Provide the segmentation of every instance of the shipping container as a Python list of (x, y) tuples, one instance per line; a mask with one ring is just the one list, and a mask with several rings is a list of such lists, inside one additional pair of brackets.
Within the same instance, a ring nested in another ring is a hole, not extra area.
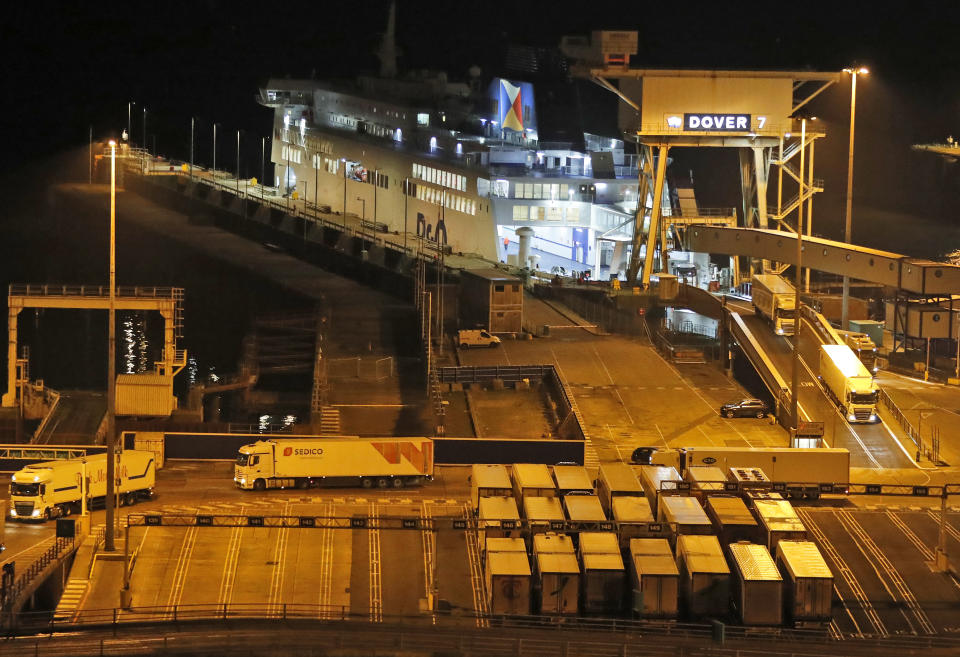
[(563, 498), (563, 504), (567, 517), (570, 521), (581, 522), (604, 522), (607, 520), (597, 496), (593, 495), (568, 495)]
[(683, 479), (691, 484), (691, 493), (699, 499), (702, 504), (707, 496), (715, 494), (723, 494), (725, 491), (725, 485), (727, 481), (727, 477), (720, 468), (713, 466), (694, 466), (689, 468), (684, 472)]
[(785, 581), (785, 607), (787, 619), (796, 625), (827, 623), (832, 620), (833, 575), (815, 543), (808, 541), (781, 540), (776, 547), (776, 562)]
[(140, 451), (145, 451), (153, 453), (156, 466), (158, 470), (162, 468), (164, 464), (165, 446), (164, 432), (141, 432), (123, 432), (123, 445), (128, 445), (127, 440), (127, 436), (132, 433), (133, 435), (133, 448)]
[(632, 539), (629, 544), (630, 564), (632, 587), (632, 611), (634, 616), (640, 618), (659, 618), (672, 619), (678, 616), (679, 571), (667, 539), (649, 538), (647, 539)]
[(725, 616), (729, 608), (730, 588), (730, 570), (724, 557), (718, 539), (714, 536), (682, 535), (677, 538), (676, 556), (678, 568), (680, 572), (680, 598), (690, 619)]
[(773, 559), (765, 546), (746, 542), (739, 542), (728, 545), (735, 572), (733, 579), (733, 605), (744, 625), (781, 625), (783, 607), (782, 578)]
[(586, 468), (578, 465), (557, 465), (552, 467), (554, 480), (559, 495), (563, 496), (571, 492), (581, 492), (589, 494), (594, 494), (594, 486), (592, 481)]
[(588, 531), (579, 533), (579, 552), (581, 556), (588, 554), (621, 554), (619, 543), (616, 534), (609, 532), (592, 532)]
[(472, 508), (475, 516), (478, 512), (479, 498), (484, 497), (500, 497), (512, 495), (512, 486), (508, 470), (503, 464), (474, 464), (470, 475)]
[(177, 407), (177, 400), (173, 392), (173, 376), (149, 373), (147, 374), (118, 374), (116, 382), (116, 414), (124, 416), (151, 417), (168, 417)]
[(543, 464), (520, 463), (512, 465), (513, 491), (514, 495), (518, 501), (522, 501), (525, 496), (554, 497), (557, 493), (556, 485), (547, 466)]
[(643, 490), (649, 502), (652, 512), (657, 513), (658, 507), (658, 498), (662, 482), (669, 481), (681, 481), (682, 479), (678, 471), (674, 467), (658, 466), (641, 466), (641, 482)]
[(545, 614), (576, 615), (579, 610), (578, 596), (579, 592), (580, 570), (572, 541), (569, 536), (563, 534), (545, 533), (534, 536), (534, 560), (536, 571), (537, 590), (535, 611)]
[(670, 525), (671, 543), (676, 543), (676, 537), (682, 535), (707, 535), (712, 533), (714, 527), (696, 497), (668, 496), (660, 496), (660, 506), (657, 520)]
[(790, 502), (786, 500), (754, 500), (754, 513), (765, 535), (765, 540), (768, 550), (775, 552), (777, 543), (781, 540), (808, 540), (806, 530)]
[(707, 500), (706, 511), (713, 524), (715, 532), (718, 536), (722, 545), (743, 541), (754, 542), (762, 542), (763, 536), (759, 524), (741, 498), (730, 496), (712, 496)]
[(602, 463), (598, 468), (597, 493), (605, 512), (609, 515), (612, 513), (612, 499), (619, 496), (638, 496), (643, 495), (643, 489), (632, 468), (627, 464), (620, 462)]
[(584, 614), (611, 616), (619, 614), (622, 608), (625, 595), (625, 575), (622, 557), (619, 550), (615, 553), (589, 553), (581, 555), (582, 574), (581, 581), (581, 608)]
[(528, 523), (530, 534), (551, 530), (551, 523), (563, 522), (565, 518), (560, 499), (553, 497), (540, 497), (528, 496), (523, 500), (524, 516)]
[(515, 500), (511, 497), (500, 496), (502, 497), (481, 497), (479, 501), (478, 524), (481, 534), (481, 548), (486, 552), (486, 541), (492, 538), (507, 538), (516, 537), (519, 533), (516, 528), (519, 523), (519, 514)]
[(495, 552), (489, 551), (486, 556), (487, 567), (485, 573), (490, 613), (496, 615), (529, 615), (530, 609), (531, 571), (527, 555), (525, 551)]
[(627, 550), (630, 540), (649, 536), (649, 524), (656, 522), (646, 498), (641, 496), (621, 496), (613, 499), (612, 503), (613, 519), (617, 524), (617, 532), (622, 550)]

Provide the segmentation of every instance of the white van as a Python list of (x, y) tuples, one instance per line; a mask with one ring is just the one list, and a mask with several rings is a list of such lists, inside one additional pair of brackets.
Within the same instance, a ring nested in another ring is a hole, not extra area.
[(460, 348), (477, 347), (493, 347), (498, 346), (501, 342), (500, 338), (491, 334), (486, 329), (480, 329), (476, 330), (460, 330), (458, 334), (458, 341)]

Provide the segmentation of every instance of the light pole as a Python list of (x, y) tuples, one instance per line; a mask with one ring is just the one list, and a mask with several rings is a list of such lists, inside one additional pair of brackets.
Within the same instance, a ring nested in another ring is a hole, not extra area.
[(136, 104), (135, 101), (128, 101), (128, 116), (127, 129), (127, 133), (132, 141), (132, 105)]
[(261, 165), (261, 199), (264, 195), (265, 173), (265, 145), (266, 137), (262, 137)]
[[(407, 251), (408, 216), (408, 203), (410, 178), (406, 177), (404, 180), (403, 192), (404, 196), (404, 230), (403, 243), (404, 255)], [(960, 363), (960, 358), (958, 358), (958, 363)]]
[(189, 172), (191, 180), (193, 176), (194, 158), (195, 127), (195, 118), (191, 116), (191, 130), (190, 153), (190, 167)]
[[(801, 118), (800, 164), (800, 195), (801, 201), (798, 205), (798, 215), (796, 233), (797, 249), (796, 254), (795, 287), (794, 296), (795, 314), (800, 309), (800, 293), (802, 282), (802, 259), (803, 207), (802, 198), (805, 161), (805, 144), (806, 118)], [(791, 438), (794, 445), (796, 444), (796, 433), (799, 426), (799, 388), (800, 354), (799, 350), (800, 336), (800, 328), (799, 315), (796, 314), (794, 324), (791, 388), (791, 421), (792, 433)]]
[(355, 199), (361, 201), (362, 205), (360, 226), (361, 230), (361, 235), (362, 239), (365, 239), (365, 225), (366, 221), (365, 214), (365, 198), (359, 196)]
[(144, 152), (146, 151), (147, 145), (146, 120), (147, 122), (147, 109), (146, 107), (143, 108), (142, 125), (143, 142), (141, 146), (141, 160), (143, 164), (142, 168), (142, 172), (145, 173), (146, 171), (146, 158)]
[[(869, 73), (868, 69), (864, 67), (845, 68), (844, 72), (851, 74), (851, 100), (849, 138), (846, 207), (844, 242), (851, 243), (852, 212), (852, 186), (853, 180), (854, 146), (856, 99), (856, 85), (858, 75), (865, 75)], [(845, 274), (843, 278), (842, 307), (841, 327), (845, 330), (849, 330), (849, 276)]]
[(346, 208), (347, 186), (347, 162), (345, 158), (341, 158), (341, 164), (343, 168), (343, 209), (342, 213), (343, 223), (343, 228), (344, 234), (346, 231)]
[(238, 196), (240, 192), (239, 188), (240, 174), (240, 135), (241, 131), (239, 128), (237, 131), (236, 154), (236, 172), (237, 190)]
[(211, 175), (215, 177), (216, 169), (216, 151), (217, 153), (216, 144), (217, 128), (217, 124), (215, 121), (213, 124), (213, 156), (212, 160)]
[(105, 550), (111, 552), (115, 550), (114, 538), (115, 496), (115, 462), (116, 446), (115, 423), (115, 379), (116, 375), (115, 350), (116, 343), (115, 326), (115, 295), (116, 279), (115, 264), (116, 184), (115, 178), (116, 142), (111, 140), (111, 184), (110, 209), (109, 279), (108, 336), (107, 436), (107, 456), (106, 471), (107, 487), (105, 505)]

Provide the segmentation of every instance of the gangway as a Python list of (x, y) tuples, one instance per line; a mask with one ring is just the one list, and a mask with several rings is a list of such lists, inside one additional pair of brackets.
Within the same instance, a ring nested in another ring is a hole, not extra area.
[(775, 364), (769, 357), (764, 349), (745, 323), (739, 313), (731, 312), (729, 325), (731, 334), (751, 363), (776, 401), (776, 409), (775, 413), (779, 420), (789, 422), (789, 418), (782, 414), (781, 410), (789, 407), (791, 394), (788, 384), (780, 374)]

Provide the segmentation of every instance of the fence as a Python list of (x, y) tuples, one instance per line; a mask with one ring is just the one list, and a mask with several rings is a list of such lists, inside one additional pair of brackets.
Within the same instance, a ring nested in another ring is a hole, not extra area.
[(886, 391), (880, 388), (878, 398), (882, 405), (893, 415), (895, 420), (900, 424), (906, 434), (913, 442), (919, 453), (920, 447), (920, 436), (919, 432), (909, 421), (899, 408), (888, 395)]
[(59, 561), (63, 553), (73, 548), (74, 544), (74, 538), (58, 538), (53, 538), (53, 543), (19, 575), (15, 579), (11, 587), (2, 589), (2, 608), (7, 610), (16, 603), (23, 594), (44, 571), (52, 564)]
[[(368, 613), (352, 614), (348, 607), (277, 603), (272, 605), (254, 604), (214, 604), (83, 611), (75, 622), (57, 621), (49, 614), (21, 613), (14, 617), (18, 634), (68, 632), (56, 640), (38, 638), (35, 646), (22, 639), (0, 649), (0, 655), (107, 654), (129, 654), (132, 645), (118, 633), (126, 627), (139, 640), (170, 632), (178, 634), (178, 647), (185, 648), (183, 641), (195, 639), (189, 628), (190, 622), (204, 630), (222, 622), (231, 632), (216, 634), (215, 643), (225, 649), (231, 633), (236, 633), (238, 652), (230, 649), (230, 654), (249, 654), (250, 641), (264, 638), (274, 646), (290, 639), (305, 645), (306, 633), (316, 633), (318, 642), (328, 649), (347, 648), (380, 653), (407, 650), (449, 654), (522, 657), (547, 654), (571, 657), (622, 657), (656, 655), (683, 657), (708, 654), (714, 657), (807, 656), (829, 654), (860, 655), (899, 654), (952, 655), (960, 649), (960, 640), (934, 635), (871, 637), (843, 640), (822, 629), (791, 629), (648, 621), (530, 616), (502, 617), (429, 613), (416, 616), (383, 616), (383, 622), (371, 622)], [(86, 650), (58, 651), (61, 642), (84, 640), (78, 630), (112, 628), (124, 652), (106, 651), (112, 641), (101, 632), (88, 638)], [(279, 633), (280, 623), (294, 623), (298, 631)], [(204, 637), (209, 631), (197, 631), (195, 637)], [(236, 620), (244, 621), (240, 628), (230, 623)], [(723, 641), (737, 645), (722, 648)], [(162, 625), (177, 623), (166, 631)]]
[(396, 372), (394, 357), (369, 358), (349, 357), (347, 358), (327, 359), (327, 379), (341, 379), (352, 378), (369, 381), (383, 381), (394, 376)]

